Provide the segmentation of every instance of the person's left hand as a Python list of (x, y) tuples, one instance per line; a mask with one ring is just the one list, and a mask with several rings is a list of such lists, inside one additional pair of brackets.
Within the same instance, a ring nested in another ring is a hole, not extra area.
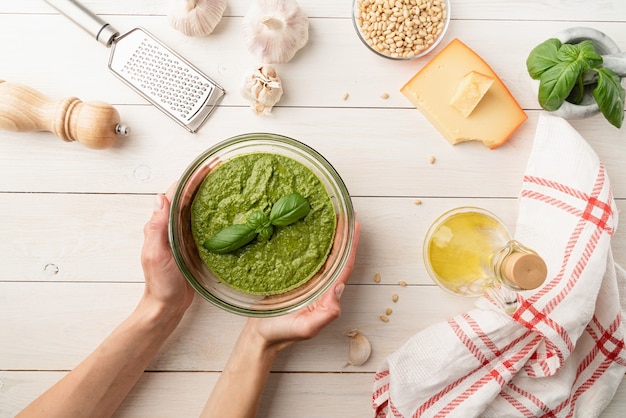
[(248, 332), (268, 349), (278, 352), (298, 341), (314, 338), (325, 327), (340, 316), (341, 312), (340, 297), (353, 270), (360, 232), (360, 224), (356, 221), (355, 233), (352, 248), (349, 259), (336, 284), (317, 300), (310, 305), (295, 312), (282, 316), (270, 318), (249, 318), (243, 332)]
[(168, 221), (170, 206), (170, 200), (174, 192), (176, 184), (172, 184), (165, 195), (156, 194), (154, 210), (151, 219), (144, 225), (144, 243), (141, 255), (141, 261), (145, 277), (145, 288), (143, 300), (156, 304), (157, 308), (181, 314), (185, 312), (193, 300), (194, 291), (182, 275), (173, 257), (168, 238)]

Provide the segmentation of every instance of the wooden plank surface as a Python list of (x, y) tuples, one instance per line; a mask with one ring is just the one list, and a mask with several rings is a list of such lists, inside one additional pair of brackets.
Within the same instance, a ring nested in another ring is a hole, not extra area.
[[(498, 0), (472, 0), (470, 1), (453, 1), (451, 7), (453, 19), (462, 20), (487, 20), (500, 19), (513, 21), (518, 20), (546, 20), (579, 22), (585, 19), (601, 22), (623, 21), (626, 14), (626, 4), (618, 0), (606, 0), (596, 7), (589, 7), (588, 3), (577, 1), (546, 2), (544, 1), (530, 2), (522, 0), (510, 0), (505, 3)], [(147, 15), (166, 16), (171, 3), (167, 0), (139, 0), (127, 1), (119, 0), (104, 2), (97, 0), (84, 0), (80, 2), (97, 14), (145, 16)], [(310, 18), (349, 18), (351, 13), (352, 0), (339, 1), (300, 0), (299, 4)], [(21, 0), (17, 2), (7, 2), (0, 12), (8, 14), (27, 14), (54, 13), (51, 7), (39, 0)], [(248, 9), (249, 2), (245, 0), (229, 0), (224, 16), (243, 16)]]
[[(371, 381), (374, 377), (369, 374), (337, 373), (323, 375), (294, 373), (272, 373), (267, 384), (267, 394), (262, 401), (259, 416), (277, 418), (341, 416), (343, 418), (361, 418), (370, 416)], [(182, 372), (164, 373), (155, 373), (149, 372), (143, 377), (129, 396), (127, 402), (122, 405), (115, 417), (143, 417), (158, 418), (171, 416), (156, 399), (162, 399), (176, 412), (176, 416), (193, 417), (198, 416), (211, 388), (217, 379), (219, 373), (209, 372), (186, 373)], [(0, 378), (5, 383), (2, 389), (6, 395), (6, 403), (0, 405), (0, 415), (7, 416), (29, 402), (31, 393), (41, 392), (63, 376), (63, 372), (0, 372)], [(621, 418), (626, 404), (623, 400), (626, 396), (626, 385), (622, 384), (615, 395), (615, 400), (601, 413), (600, 418)], [(340, 415), (332, 415), (333, 411), (342, 411)], [(323, 399), (324, 402), (312, 402), (313, 399)], [(313, 391), (312, 397), (307, 395)]]
[[(4, 261), (0, 274), (0, 281), (69, 282), (141, 282), (143, 278), (139, 262), (139, 256), (143, 239), (143, 226), (152, 211), (152, 196), (125, 194), (0, 193), (0, 223), (13, 226), (4, 231), (0, 246)], [(352, 284), (370, 284), (375, 273), (381, 273), (383, 284), (394, 284), (399, 280), (422, 285), (432, 284), (425, 271), (421, 255), (423, 239), (430, 224), (441, 214), (455, 207), (468, 205), (486, 208), (499, 215), (514, 234), (517, 210), (517, 199), (473, 198), (434, 198), (417, 195), (413, 197), (353, 197), (353, 204), (362, 227), (362, 239), (354, 275), (350, 278)], [(619, 264), (626, 265), (626, 228), (620, 228), (616, 233), (613, 243), (614, 257)], [(618, 200), (618, 208), (623, 211), (626, 207), (626, 201)], [(413, 203), (417, 197), (421, 202), (420, 206)]]
[[(5, 282), (0, 284), (2, 298), (3, 336), (0, 346), (3, 369), (14, 371), (23, 370), (68, 370), (90, 352), (123, 319), (130, 313), (141, 295), (143, 287), (142, 283), (79, 283)], [(295, 346), (277, 361), (274, 370), (316, 372), (373, 372), (383, 360), (416, 332), (431, 324), (446, 320), (448, 316), (461, 313), (473, 307), (473, 299), (465, 299), (446, 294), (434, 285), (400, 287), (395, 284), (349, 285), (345, 292), (345, 302), (341, 318), (332, 324), (317, 338)], [(156, 371), (214, 371), (221, 370), (245, 318), (222, 312), (198, 297), (191, 309), (149, 369)], [(371, 339), (374, 353), (364, 367), (346, 367), (348, 342), (345, 332), (357, 328)], [(394, 310), (388, 323), (378, 320), (388, 306)], [(392, 303), (391, 296), (395, 293), (399, 295), (398, 303)], [(54, 359), (49, 355), (55, 351)]]
[[(278, 418), (339, 416), (330, 414), (334, 411), (342, 411), (341, 418), (360, 418), (371, 416), (370, 409), (371, 386), (369, 381), (374, 376), (351, 373), (334, 373), (321, 376), (315, 374), (287, 373), (272, 373), (267, 384), (267, 395), (262, 401), (259, 416)], [(194, 373), (174, 372), (172, 373), (146, 373), (115, 416), (122, 417), (132, 416), (154, 418), (172, 416), (163, 411), (162, 404), (154, 399), (164, 399), (179, 416), (192, 417), (199, 415), (210, 389), (218, 378), (218, 372), (202, 372)], [(2, 389), (7, 393), (7, 403), (0, 405), (0, 415), (8, 415), (28, 403), (32, 392), (41, 392), (62, 377), (62, 372), (0, 372), (0, 377), (5, 385)], [(622, 384), (618, 390), (614, 400), (599, 417), (604, 418), (621, 417), (626, 406), (622, 399), (626, 398), (626, 385)], [(305, 395), (311, 391), (311, 387), (315, 388), (313, 396), (317, 399), (324, 399), (324, 402), (311, 402), (312, 398)]]
[[(398, 91), (427, 61), (421, 60), (398, 62), (380, 58), (365, 48), (355, 35), (351, 20), (347, 18), (314, 20), (308, 44), (288, 63), (275, 65), (287, 92), (278, 106), (405, 108), (413, 107)], [(107, 67), (110, 51), (61, 15), (0, 14), (0, 35), (7, 39), (16, 38), (22, 41), (3, 44), (3, 51), (10, 56), (20, 56), (19, 60), (3, 61), (3, 79), (18, 82), (28, 80), (30, 85), (53, 97), (76, 96), (85, 100), (101, 100), (114, 104), (146, 104), (144, 100), (109, 72)], [(538, 109), (534, 86), (526, 72), (525, 61), (531, 49), (540, 42), (571, 26), (569, 21), (458, 20), (452, 25), (436, 52), (455, 37), (459, 37), (485, 59), (499, 75), (524, 109)], [(244, 76), (259, 65), (247, 50), (241, 38), (241, 17), (225, 18), (220, 30), (206, 37), (189, 38), (168, 27), (163, 16), (115, 16), (108, 20), (122, 32), (138, 27), (143, 27), (217, 81), (229, 92), (224, 98), (223, 106), (242, 106), (247, 104), (238, 92)], [(602, 29), (620, 45), (626, 42), (626, 36), (621, 29), (622, 22), (602, 22)], [(596, 22), (581, 20), (575, 26), (596, 26)], [(379, 97), (384, 91), (391, 96), (385, 101)], [(345, 92), (351, 93), (348, 101), (341, 98)], [(71, 86), (63, 83), (65, 79), (72, 81)], [(21, 54), (24, 50), (38, 53)], [(46, 77), (40, 77), (44, 67)]]
[[(466, 143), (451, 147), (427, 122), (420, 112), (414, 109), (277, 109), (274, 116), (264, 119), (250, 114), (249, 109), (237, 108), (220, 108), (205, 130), (197, 135), (188, 134), (152, 107), (125, 106), (120, 109), (123, 121), (132, 128), (132, 136), (120, 139), (114, 148), (101, 151), (87, 149), (79, 143), (65, 143), (53, 135), (43, 132), (29, 134), (1, 132), (2, 160), (0, 168), (0, 192), (141, 193), (161, 193), (180, 177), (189, 164), (200, 154), (220, 141), (242, 133), (255, 132), (275, 132), (300, 140), (324, 155), (341, 175), (352, 196), (492, 197), (517, 198), (522, 177), (531, 148), (539, 112), (529, 112), (529, 119), (503, 147), (490, 151), (478, 143)], [(626, 153), (623, 132), (611, 127), (600, 116), (572, 123), (593, 146), (605, 164), (617, 199), (626, 199), (626, 167), (620, 157)], [(436, 156), (436, 162), (430, 165), (429, 156)], [(346, 120), (350, 121), (349, 135), (345, 125)], [(244, 125), (234, 124), (231, 120), (239, 120)]]
[[(457, 36), (493, 66), (530, 118), (500, 149), (492, 151), (475, 142), (452, 147), (398, 91), (429, 59), (393, 63), (367, 51), (356, 36), (350, 16), (352, 0), (299, 0), (310, 21), (310, 40), (289, 64), (276, 65), (286, 92), (270, 117), (256, 117), (238, 92), (244, 75), (258, 65), (241, 40), (241, 22), (250, 0), (229, 0), (224, 18), (210, 37), (190, 38), (175, 31), (166, 21), (170, 0), (85, 0), (81, 2), (123, 32), (142, 25), (225, 87), (228, 93), (208, 124), (196, 134), (187, 133), (119, 81), (106, 69), (110, 51), (41, 0), (2, 1), (0, 5), (0, 80), (25, 84), (56, 100), (74, 95), (85, 101), (100, 100), (113, 104), (133, 133), (106, 151), (92, 151), (77, 143), (67, 144), (47, 132), (27, 133), (0, 132), (0, 417), (12, 416), (79, 362), (133, 309), (143, 289), (139, 256), (143, 239), (142, 227), (151, 214), (153, 194), (167, 190), (196, 156), (225, 138), (248, 132), (274, 132), (296, 138), (315, 148), (331, 162), (348, 186), (362, 229), (356, 268), (343, 298), (344, 315), (315, 339), (292, 347), (276, 363), (262, 403), (260, 417), (370, 417), (373, 375), (385, 358), (420, 329), (473, 308), (473, 300), (448, 296), (428, 279), (421, 259), (422, 241), (428, 225), (442, 212), (461, 205), (476, 205), (496, 212), (514, 232), (519, 189), (540, 113), (534, 86), (524, 69), (528, 52), (541, 41), (570, 26), (591, 26), (603, 31), (626, 51), (626, 1), (608, 0), (596, 5), (585, 1), (453, 0), (451, 28), (436, 51)], [(223, 313), (198, 297), (183, 321), (117, 414), (121, 417), (197, 416), (227, 357), (245, 318)], [(621, 215), (626, 207), (626, 134), (598, 116), (570, 122), (595, 149), (607, 168)], [(373, 357), (362, 367), (345, 367), (347, 347), (346, 331), (355, 327), (365, 333), (373, 343)], [(612, 243), (616, 262), (626, 266), (626, 229), (623, 218)], [(601, 417), (621, 417), (626, 406), (626, 382)], [(387, 324), (377, 318), (388, 306), (394, 310)], [(390, 301), (392, 293), (401, 295), (397, 305)], [(372, 282), (375, 273), (381, 273), (381, 284)], [(406, 288), (398, 286), (399, 279), (410, 284)]]

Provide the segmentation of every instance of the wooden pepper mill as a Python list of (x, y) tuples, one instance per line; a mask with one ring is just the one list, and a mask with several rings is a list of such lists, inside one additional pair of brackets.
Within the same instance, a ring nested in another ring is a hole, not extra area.
[(131, 130), (121, 123), (119, 114), (115, 108), (104, 102), (95, 101), (84, 103), (74, 96), (57, 101), (51, 100), (40, 93), (31, 88), (20, 84), (0, 81), (0, 129), (19, 132), (38, 131), (50, 131), (65, 141), (78, 141), (91, 149), (103, 149), (111, 147), (120, 135), (127, 136)]

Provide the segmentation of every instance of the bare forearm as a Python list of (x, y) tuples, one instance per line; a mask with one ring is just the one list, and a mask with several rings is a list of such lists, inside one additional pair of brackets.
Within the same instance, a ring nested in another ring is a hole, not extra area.
[(76, 417), (80, 416), (107, 417), (112, 415), (140, 377), (163, 343), (175, 328), (182, 317), (182, 313), (164, 313), (157, 308), (142, 301), (132, 314), (107, 337), (94, 352), (56, 384), (38, 398), (19, 414), (18, 417)]
[(205, 406), (201, 416), (203, 418), (231, 417), (236, 418), (251, 418), (256, 416), (265, 384), (268, 378), (271, 367), (278, 353), (277, 350), (267, 348), (262, 342), (255, 340), (256, 336), (245, 327), (238, 339), (229, 359)]

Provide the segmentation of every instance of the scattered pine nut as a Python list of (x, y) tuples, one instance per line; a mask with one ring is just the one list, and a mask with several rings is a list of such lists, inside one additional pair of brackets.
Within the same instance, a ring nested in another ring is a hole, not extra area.
[(393, 293), (395, 294), (392, 295), (392, 300), (395, 304), (397, 302), (399, 298), (398, 294)]
[(389, 318), (387, 316), (383, 315), (381, 315), (380, 318), (381, 321), (384, 322), (389, 322)]
[(398, 285), (403, 286), (401, 287), (405, 287), (407, 286), (407, 282), (403, 280), (399, 280), (401, 281), (398, 281)]
[(430, 164), (434, 164), (436, 160), (435, 156), (431, 155), (428, 160)]
[(389, 98), (389, 94), (387, 93), (382, 93), (380, 97), (385, 100)]
[(348, 99), (349, 95), (350, 94), (346, 92), (346, 93), (343, 94), (342, 98), (344, 101)]
[(377, 272), (374, 276), (374, 282), (379, 283), (380, 283), (381, 279), (381, 275), (378, 273)]
[(422, 203), (423, 202), (419, 199), (416, 199), (412, 202), (416, 205), (421, 205)]
[(391, 315), (393, 311), (392, 310), (391, 308), (387, 308), (385, 312), (386, 317), (387, 316)]

